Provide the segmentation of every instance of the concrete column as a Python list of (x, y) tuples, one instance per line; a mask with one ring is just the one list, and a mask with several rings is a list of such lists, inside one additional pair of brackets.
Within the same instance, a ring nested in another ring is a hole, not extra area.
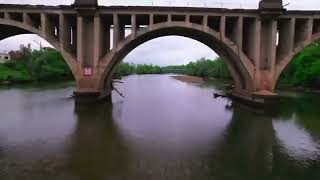
[(188, 13), (186, 16), (186, 23), (189, 24), (190, 22), (190, 15)]
[(224, 41), (225, 37), (226, 22), (226, 17), (225, 16), (221, 16), (220, 25), (220, 40), (223, 41)]
[(276, 53), (276, 49), (277, 45), (276, 46), (277, 40), (277, 20), (276, 22), (275, 20), (271, 22), (270, 38), (269, 39), (270, 41), (268, 54), (269, 64), (268, 62), (269, 70), (270, 74), (273, 76), (275, 72)]
[(11, 19), (11, 15), (7, 12), (4, 12), (4, 17), (5, 19), (9, 19), (10, 20)]
[(29, 25), (33, 25), (32, 20), (29, 15), (30, 14), (28, 14), (24, 12), (23, 15), (23, 23)]
[(84, 51), (83, 46), (84, 42), (82, 41), (84, 41), (83, 36), (83, 17), (79, 16), (77, 18), (77, 61), (81, 63), (81, 65), (83, 65), (83, 61), (84, 61), (83, 57)]
[(306, 27), (306, 41), (311, 41), (313, 28), (313, 20), (314, 19), (310, 18), (307, 20)]
[(93, 42), (94, 46), (93, 51), (94, 49), (93, 56), (94, 65), (95, 67), (98, 63), (100, 58), (102, 45), (101, 40), (102, 42), (101, 33), (101, 20), (99, 15), (95, 15), (97, 16), (94, 16), (94, 40)]
[[(208, 29), (208, 17), (206, 14), (203, 18), (203, 27), (204, 31), (207, 31)], [(189, 17), (190, 19), (190, 16)]]
[(279, 37), (279, 41), (277, 51), (277, 58), (280, 59), (292, 51), (294, 47), (294, 43), (295, 25), (295, 18), (290, 18), (290, 19), (282, 23), (280, 28)]
[(261, 53), (260, 49), (261, 41), (261, 21), (259, 19), (255, 19), (255, 21), (253, 27), (253, 40), (250, 49), (254, 50), (252, 52), (252, 54), (253, 60), (256, 68), (259, 69), (260, 65), (260, 59)]
[(168, 22), (171, 23), (172, 21), (172, 14), (168, 14)]
[(67, 23), (67, 21), (64, 15), (62, 14), (60, 14), (59, 17), (59, 44), (62, 50), (63, 49), (69, 50), (69, 49), (71, 45), (71, 34), (70, 30), (71, 28), (69, 23)]
[(309, 41), (310, 40), (312, 35), (313, 23), (311, 18), (305, 19), (298, 19), (297, 17), (296, 21), (295, 40), (295, 46), (302, 46), (305, 41)]
[(48, 26), (48, 22), (47, 17), (45, 13), (41, 13), (41, 30), (44, 37), (45, 39), (47, 35), (47, 33), (49, 30)]
[(132, 14), (131, 17), (131, 34), (133, 40), (136, 36), (137, 30), (137, 28), (136, 15), (134, 14)]
[(150, 14), (149, 17), (149, 28), (148, 26), (149, 30), (151, 30), (153, 29), (154, 19), (154, 14)]
[(252, 49), (252, 57), (254, 65), (254, 85), (255, 91), (259, 89), (259, 85), (261, 76), (260, 65), (260, 61), (261, 53), (260, 49), (261, 41), (261, 22), (259, 19), (255, 19), (254, 21), (253, 28), (253, 40), (250, 42), (253, 42), (249, 45), (251, 46), (250, 49)]
[(241, 51), (242, 52), (243, 35), (243, 17), (241, 16), (239, 16), (236, 27), (236, 41), (238, 49), (238, 53), (239, 55)]
[(116, 48), (118, 44), (118, 43), (120, 40), (120, 26), (119, 21), (118, 14), (113, 14), (113, 26), (114, 24), (113, 29), (113, 47)]

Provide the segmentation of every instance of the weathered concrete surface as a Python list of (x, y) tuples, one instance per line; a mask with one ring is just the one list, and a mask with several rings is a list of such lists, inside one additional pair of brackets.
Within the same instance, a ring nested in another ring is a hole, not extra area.
[(283, 7), (283, 5), (282, 0), (261, 0), (259, 4), (259, 8), (262, 9), (282, 9)]
[[(84, 101), (91, 99), (110, 99), (112, 88), (112, 75), (117, 64), (121, 62), (126, 55), (139, 45), (152, 39), (164, 36), (173, 35), (188, 37), (203, 43), (220, 55), (225, 61), (235, 82), (234, 96), (251, 101), (258, 101), (264, 103), (264, 99), (272, 99), (277, 95), (273, 93), (278, 78), (283, 70), (295, 54), (299, 52), (303, 47), (320, 38), (320, 11), (289, 11), (271, 16), (274, 18), (261, 18), (262, 14), (261, 10), (228, 9), (179, 7), (107, 7), (97, 6), (96, 1), (77, 1), (74, 6), (40, 6), (18, 5), (0, 5), (0, 40), (16, 35), (30, 33), (37, 34), (45, 39), (61, 52), (76, 79), (77, 89), (75, 93), (76, 97), (84, 96)], [(278, 12), (279, 1), (261, 1), (261, 8), (267, 7)], [(125, 29), (132, 31), (129, 35), (125, 36)], [(113, 39), (111, 36), (113, 30)]]

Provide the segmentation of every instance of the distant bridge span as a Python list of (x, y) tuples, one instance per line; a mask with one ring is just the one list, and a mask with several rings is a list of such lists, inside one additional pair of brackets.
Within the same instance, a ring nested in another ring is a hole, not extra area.
[[(155, 38), (170, 35), (177, 35), (192, 38), (208, 46), (224, 59), (230, 71), (235, 83), (234, 96), (245, 100), (264, 103), (276, 96), (274, 89), (280, 74), (293, 57), (307, 45), (320, 38), (320, 11), (284, 11), (281, 0), (264, 0), (260, 2), (259, 9), (254, 10), (210, 8), (173, 7), (149, 7), (145, 6), (129, 7), (110, 7), (98, 6), (96, 0), (77, 0), (73, 6), (41, 6), (0, 4), (0, 40), (19, 34), (37, 34), (45, 39), (61, 52), (76, 79), (77, 89), (75, 93), (77, 102), (88, 102), (110, 98), (112, 89), (112, 75), (116, 66), (128, 53), (141, 44)], [(125, 36), (125, 29), (131, 29), (130, 35)]]

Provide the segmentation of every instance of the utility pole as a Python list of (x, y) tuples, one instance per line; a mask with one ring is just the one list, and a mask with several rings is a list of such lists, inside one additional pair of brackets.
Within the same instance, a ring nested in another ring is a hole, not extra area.
[(41, 41), (37, 42), (38, 41), (33, 40), (35, 43), (39, 45), (40, 49), (41, 52), (43, 50)]

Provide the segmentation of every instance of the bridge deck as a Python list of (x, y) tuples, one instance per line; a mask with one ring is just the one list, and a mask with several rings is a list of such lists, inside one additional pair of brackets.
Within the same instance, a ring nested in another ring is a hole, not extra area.
[[(100, 10), (106, 10), (115, 11), (119, 10), (132, 11), (160, 11), (189, 12), (197, 12), (202, 13), (206, 12), (215, 13), (236, 13), (255, 14), (259, 12), (259, 10), (257, 9), (237, 9), (219, 8), (197, 7), (177, 7), (155, 6), (98, 6), (99, 11)], [(73, 10), (74, 8), (71, 4), (71, 6), (67, 5), (53, 6), (38, 5), (14, 4), (0, 4), (0, 9), (18, 9), (35, 10), (39, 9), (40, 10)], [(298, 14), (305, 15), (320, 15), (320, 9), (319, 11), (299, 10), (289, 10), (285, 13), (289, 15), (291, 14), (300, 15)]]

